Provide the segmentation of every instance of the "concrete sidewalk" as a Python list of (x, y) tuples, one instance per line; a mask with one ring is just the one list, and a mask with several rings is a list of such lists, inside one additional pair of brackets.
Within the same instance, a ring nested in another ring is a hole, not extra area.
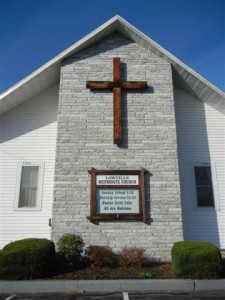
[(167, 279), (157, 280), (151, 279), (153, 280), (41, 280), (19, 281), (0, 281), (0, 294), (27, 293), (51, 293), (76, 292), (80, 293), (101, 292), (176, 292), (208, 291), (212, 291), (216, 290), (225, 291), (225, 279), (213, 280), (197, 280)]

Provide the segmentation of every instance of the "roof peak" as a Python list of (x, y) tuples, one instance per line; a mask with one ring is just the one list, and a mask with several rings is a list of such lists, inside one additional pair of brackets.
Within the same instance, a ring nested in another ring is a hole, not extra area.
[(93, 31), (65, 50), (29, 75), (7, 90), (0, 95), (0, 114), (7, 111), (37, 94), (44, 89), (58, 82), (59, 81), (60, 67), (60, 62), (64, 59), (86, 48), (96, 42), (117, 31), (148, 50), (163, 58), (171, 64), (178, 74), (188, 85), (193, 91), (198, 98), (212, 106), (219, 111), (225, 111), (225, 93), (189, 67), (165, 49), (135, 27), (119, 15), (115, 15), (110, 19)]

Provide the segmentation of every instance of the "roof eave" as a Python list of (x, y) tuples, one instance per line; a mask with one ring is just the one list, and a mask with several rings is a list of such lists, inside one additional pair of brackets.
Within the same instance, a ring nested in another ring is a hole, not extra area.
[(74, 44), (65, 50), (42, 66), (11, 87), (1, 94), (0, 95), (0, 115), (6, 112), (16, 106), (41, 92), (42, 90), (51, 86), (59, 82), (60, 74), (60, 64), (62, 60), (78, 52), (94, 43), (115, 31), (118, 25), (118, 16), (114, 17), (96, 29)]
[(51, 60), (0, 95), (0, 114), (5, 112), (39, 93), (44, 89), (59, 82), (60, 70), (60, 64), (62, 60), (72, 55), (111, 34), (116, 31), (117, 31), (169, 62), (178, 73), (186, 82), (189, 87), (198, 98), (212, 106), (220, 112), (225, 113), (225, 93), (219, 89), (199, 74), (186, 65), (162, 47), (125, 20), (119, 16), (116, 16), (111, 19), (62, 52)]
[(188, 86), (199, 99), (203, 102), (208, 104), (216, 109), (216, 110), (225, 114), (225, 93), (202, 76), (165, 49), (147, 36), (130, 24), (125, 20), (119, 17), (121, 24), (121, 28), (119, 31), (124, 34), (128, 37), (144, 47), (169, 62), (173, 67), (186, 82)]

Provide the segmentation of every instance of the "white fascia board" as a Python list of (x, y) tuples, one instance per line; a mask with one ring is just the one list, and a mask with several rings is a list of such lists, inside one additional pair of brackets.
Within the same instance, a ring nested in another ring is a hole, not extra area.
[[(140, 39), (146, 43), (157, 52), (159, 56), (171, 63), (181, 76), (183, 72), (187, 75), (189, 73), (204, 84), (210, 89), (216, 92), (221, 97), (222, 101), (225, 101), (225, 93), (218, 88), (192, 69), (185, 64), (161, 46), (147, 36), (128, 22), (121, 17), (117, 15), (112, 18), (96, 29), (74, 44), (59, 54), (35, 71), (4, 92), (0, 96), (0, 106), (2, 98), (7, 102), (7, 96), (14, 93), (18, 89), (19, 89), (25, 85), (29, 85), (29, 81), (30, 82), (34, 81), (36, 77), (47, 70), (51, 70), (52, 69), (57, 70), (59, 77), (60, 67), (60, 62), (64, 59), (70, 56), (94, 43), (117, 30), (124, 34), (129, 38), (140, 44)], [(135, 41), (138, 37), (139, 41)]]
[(97, 38), (99, 34), (100, 33), (106, 28), (118, 20), (118, 19), (117, 15), (96, 29), (62, 52), (49, 61), (33, 72), (17, 83), (11, 87), (1, 94), (0, 95), (0, 100), (4, 98), (11, 93), (20, 87), (27, 83), (41, 73), (48, 69), (48, 68), (58, 64), (59, 65), (62, 60), (71, 55), (93, 43), (97, 41), (98, 40)]
[(225, 98), (225, 93), (217, 87), (214, 85), (201, 75), (188, 66), (176, 57), (146, 35), (132, 25), (121, 17), (119, 16), (118, 15), (118, 20), (125, 25), (131, 30), (136, 33), (139, 37), (143, 39), (152, 46), (162, 53), (164, 58), (169, 60), (170, 63), (177, 65), (183, 68), (183, 69), (191, 74), (208, 86), (214, 90), (223, 97)]

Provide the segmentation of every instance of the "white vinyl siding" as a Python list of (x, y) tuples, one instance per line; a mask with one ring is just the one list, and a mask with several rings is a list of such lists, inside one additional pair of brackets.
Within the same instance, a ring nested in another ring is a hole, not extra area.
[[(225, 173), (225, 122), (224, 115), (206, 104), (204, 104), (199, 100), (181, 89), (175, 88), (174, 91), (178, 149), (179, 169), (181, 188), (182, 210), (184, 237), (185, 240), (205, 240), (213, 243), (221, 248), (225, 248), (225, 195), (224, 191)], [(211, 166), (213, 183), (214, 195), (216, 200), (215, 207), (196, 207), (196, 197), (195, 184), (193, 178), (194, 174), (193, 169), (193, 162), (198, 162), (198, 164)]]
[[(0, 199), (0, 249), (6, 244), (12, 241), (24, 238), (37, 237), (50, 238), (51, 229), (49, 226), (49, 220), (52, 216), (53, 188), (54, 182), (55, 155), (56, 143), (57, 121), (58, 97), (58, 85), (47, 90), (18, 106), (0, 117)], [(18, 163), (23, 162), (34, 162), (40, 165), (44, 163), (44, 172), (42, 188), (41, 206), (39, 210), (32, 210), (23, 208), (15, 210), (15, 199), (18, 175)]]

